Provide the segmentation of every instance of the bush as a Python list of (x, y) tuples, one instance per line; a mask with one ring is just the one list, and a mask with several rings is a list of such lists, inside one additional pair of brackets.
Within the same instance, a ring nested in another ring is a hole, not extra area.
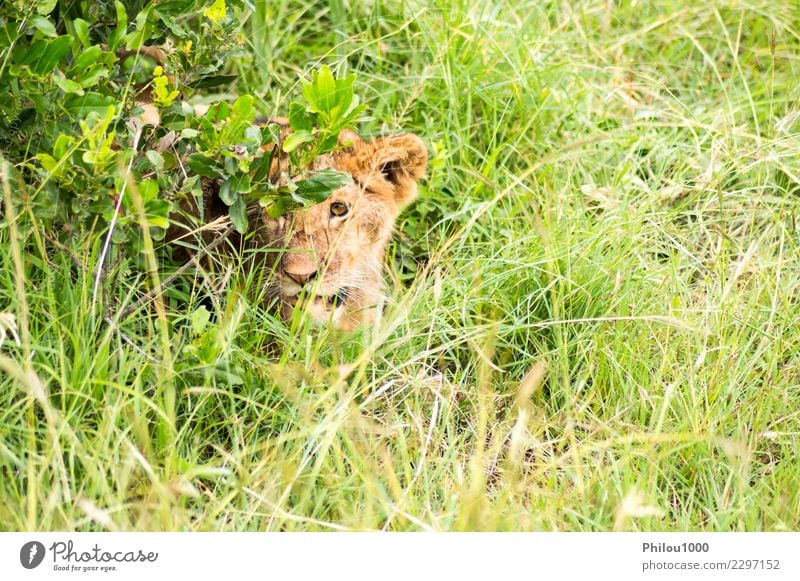
[[(258, 103), (253, 95), (241, 94), (232, 105), (222, 98), (200, 99), (199, 95), (227, 85), (236, 77), (226, 72), (226, 61), (238, 53), (242, 41), (234, 14), (242, 8), (235, 3), (174, 0), (153, 4), (142, 2), (76, 2), (40, 0), (34, 3), (16, 1), (0, 6), (0, 92), (11, 96), (0, 104), (0, 148), (16, 169), (20, 194), (47, 230), (86, 234), (109, 228), (114, 243), (135, 255), (142, 246), (142, 228), (146, 226), (152, 238), (163, 239), (175, 204), (184, 195), (202, 196), (203, 178), (218, 182), (220, 198), (229, 206), (232, 223), (240, 233), (247, 229), (246, 205), (258, 201), (274, 214), (322, 201), (348, 177), (335, 171), (311, 172), (307, 170), (316, 157), (336, 148), (339, 131), (355, 122), (364, 110), (353, 93), (354, 76), (336, 80), (326, 66), (302, 84), (305, 103), (291, 103), (288, 113), (294, 134), (284, 141), (276, 124), (257, 123)], [(279, 147), (290, 156), (290, 172), (279, 180), (269, 174), (272, 160)]]

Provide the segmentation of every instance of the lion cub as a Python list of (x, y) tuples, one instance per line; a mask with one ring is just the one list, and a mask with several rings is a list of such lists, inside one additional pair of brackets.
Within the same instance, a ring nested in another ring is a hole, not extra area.
[[(332, 168), (352, 175), (352, 183), (337, 190), (324, 202), (273, 219), (261, 211), (251, 217), (250, 232), (242, 246), (257, 251), (256, 267), (268, 269), (266, 295), (269, 306), (276, 309), (284, 320), (288, 320), (295, 309), (300, 309), (317, 321), (331, 321), (338, 329), (347, 330), (373, 321), (383, 294), (383, 266), (385, 251), (398, 215), (417, 195), (417, 182), (425, 172), (428, 156), (423, 142), (414, 134), (401, 134), (364, 141), (350, 131), (339, 139), (347, 142), (347, 147), (316, 160), (313, 170)], [(227, 214), (227, 208), (217, 199), (205, 199), (205, 222)], [(205, 198), (217, 195), (206, 192)]]

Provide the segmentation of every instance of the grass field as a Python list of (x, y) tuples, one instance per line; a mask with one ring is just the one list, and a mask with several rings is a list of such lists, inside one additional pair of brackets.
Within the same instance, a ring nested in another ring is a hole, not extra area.
[(121, 262), (96, 296), (93, 275), (105, 232), (75, 241), (70, 252), (50, 245), (48, 233), (14, 223), (27, 210), (4, 181), (6, 212), (0, 231), (0, 530), (220, 530), (779, 531), (800, 529), (800, 36), (800, 12), (790, 0), (669, 1), (320, 2), (282, 0), (260, 4), (242, 23), (245, 55), (229, 66), (240, 78), (229, 90), (262, 94), (265, 114), (281, 113), (302, 74), (323, 63), (358, 74), (357, 89), (374, 117), (361, 132), (413, 131), (428, 143), (432, 161), (418, 202), (402, 215), (386, 274), (393, 296), (381, 324), (356, 337), (282, 324), (250, 297), (255, 278), (233, 265), (212, 277), (198, 274), (170, 287), (167, 297), (120, 316), (148, 287), (142, 270)]

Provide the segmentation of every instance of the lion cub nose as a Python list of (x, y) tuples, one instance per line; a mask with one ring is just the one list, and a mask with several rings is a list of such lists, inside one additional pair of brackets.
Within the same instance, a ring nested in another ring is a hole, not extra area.
[(301, 286), (315, 279), (318, 273), (318, 264), (316, 260), (316, 256), (310, 252), (290, 252), (283, 256), (281, 260), (281, 269), (286, 276)]
[(301, 286), (308, 282), (313, 280), (317, 276), (317, 271), (313, 271), (308, 273), (299, 273), (289, 272), (288, 270), (284, 270), (284, 274)]

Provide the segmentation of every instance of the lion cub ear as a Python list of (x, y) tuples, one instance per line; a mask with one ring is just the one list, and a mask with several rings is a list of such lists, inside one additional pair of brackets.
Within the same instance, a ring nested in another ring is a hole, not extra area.
[(423, 176), (427, 165), (428, 156), (426, 148), (422, 140), (415, 135), (406, 133), (378, 138), (371, 144), (373, 149), (370, 162), (373, 169), (379, 171), (389, 183), (393, 186), (395, 199), (399, 206), (404, 206), (412, 201), (416, 197), (417, 191), (416, 181)]

